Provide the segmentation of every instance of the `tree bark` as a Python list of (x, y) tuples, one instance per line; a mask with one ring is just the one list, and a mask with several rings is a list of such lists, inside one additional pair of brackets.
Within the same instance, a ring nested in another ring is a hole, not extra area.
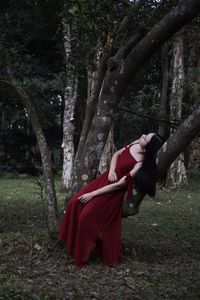
[(63, 122), (63, 140), (62, 144), (63, 152), (63, 164), (62, 183), (63, 187), (67, 188), (67, 189), (71, 187), (72, 179), (72, 175), (74, 167), (74, 159), (75, 155), (74, 142), (74, 133), (75, 129), (74, 122), (74, 117), (75, 105), (77, 97), (77, 81), (76, 77), (73, 81), (72, 77), (70, 81), (68, 77), (68, 85), (65, 89), (65, 93), (64, 98), (65, 104)]
[(109, 132), (107, 140), (105, 145), (103, 151), (100, 161), (98, 171), (101, 174), (108, 169), (109, 169), (111, 159), (115, 151), (115, 149), (113, 137), (113, 123)]
[[(193, 26), (189, 28), (186, 34), (186, 39), (188, 48), (186, 60), (187, 60), (187, 78), (188, 82), (187, 87), (187, 93), (189, 100), (186, 105), (186, 110), (190, 112), (196, 108), (199, 102), (200, 88), (200, 78), (199, 74), (200, 66), (200, 30), (199, 26)], [(188, 161), (187, 167), (189, 172), (199, 172), (200, 168), (200, 132), (196, 137), (191, 143), (187, 149)]]
[(71, 40), (70, 27), (68, 23), (66, 18), (63, 18), (62, 24), (63, 26), (64, 50), (65, 50), (65, 66), (67, 73), (66, 84), (64, 98), (64, 105), (63, 128), (63, 140), (62, 144), (63, 152), (63, 164), (62, 183), (63, 187), (67, 188), (67, 189), (71, 187), (72, 179), (72, 175), (74, 167), (74, 159), (75, 155), (74, 142), (74, 133), (75, 129), (74, 122), (75, 121), (74, 117), (75, 109), (77, 98), (77, 90), (78, 86), (77, 79), (77, 75), (75, 71), (74, 73), (74, 68), (70, 61), (71, 61)]
[[(172, 82), (172, 86), (170, 106), (170, 115), (173, 119), (174, 117), (181, 122), (182, 116), (182, 111), (184, 95), (185, 74), (184, 61), (184, 51), (183, 32), (180, 32), (173, 40), (173, 58), (172, 63), (173, 67)], [(174, 188), (177, 188), (183, 185), (187, 184), (187, 176), (184, 159), (184, 153), (180, 153), (176, 160), (171, 164), (170, 169), (168, 173), (168, 177), (170, 186)], [(171, 129), (171, 133), (173, 133), (174, 129)]]
[(188, 116), (185, 120), (177, 129), (170, 138), (166, 141), (161, 150), (160, 149), (157, 156), (158, 168), (158, 178), (160, 178), (164, 175), (171, 164), (176, 158), (188, 145), (200, 131), (200, 106), (198, 106), (194, 111), (193, 113)]
[[(96, 109), (103, 82), (106, 72), (106, 64), (108, 59), (110, 55), (110, 50), (112, 43), (112, 39), (110, 35), (108, 33), (108, 36), (106, 44), (104, 47), (99, 43), (97, 54), (95, 59), (95, 63), (97, 67), (97, 70), (90, 71), (88, 66), (88, 88), (87, 107), (82, 130), (80, 139), (77, 152), (76, 155), (76, 162), (79, 160), (91, 125)], [(102, 57), (101, 59), (99, 58)]]
[[(88, 71), (88, 92), (87, 107), (85, 116), (83, 126), (79, 143), (75, 158), (73, 174), (72, 194), (78, 189), (77, 185), (78, 171), (82, 163), (82, 159), (83, 151), (91, 125), (96, 109), (99, 97), (99, 95), (101, 92), (103, 82), (106, 72), (106, 62), (110, 55), (110, 48), (112, 43), (112, 39), (108, 33), (108, 36), (106, 44), (102, 49), (102, 45), (99, 44), (99, 48), (98, 48), (96, 60), (96, 64), (98, 68), (97, 71)], [(87, 174), (83, 174), (82, 178), (87, 178)], [(102, 59), (99, 57), (102, 56)]]

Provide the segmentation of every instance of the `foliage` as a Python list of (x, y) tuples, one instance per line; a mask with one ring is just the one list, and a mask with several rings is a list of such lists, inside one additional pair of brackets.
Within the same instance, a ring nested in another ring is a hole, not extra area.
[[(25, 1), (18, 2), (10, 0), (11, 1), (2, 1), (1, 6), (0, 20), (1, 28), (1, 44), (3, 44), (10, 58), (12, 71), (13, 71), (15, 76), (30, 95), (37, 99), (42, 98), (47, 101), (51, 96), (62, 92), (61, 78), (62, 64), (62, 49), (60, 44), (59, 21), (58, 15), (54, 11), (55, 5), (52, 5), (54, 1), (45, 1), (48, 6), (48, 10), (45, 10), (44, 1)], [(48, 21), (50, 17), (51, 22)]]
[(71, 1), (67, 4), (65, 2), (65, 9), (63, 12), (63, 17), (68, 17), (69, 21), (71, 25), (71, 31), (72, 35), (71, 37), (73, 50), (72, 55), (73, 65), (81, 67), (87, 67), (89, 66), (95, 68), (96, 61), (97, 57), (97, 50), (98, 46), (104, 47), (106, 43), (108, 36), (113, 37), (122, 19), (125, 15), (129, 6), (123, 1), (98, 1), (94, 1), (81, 0), (77, 1)]

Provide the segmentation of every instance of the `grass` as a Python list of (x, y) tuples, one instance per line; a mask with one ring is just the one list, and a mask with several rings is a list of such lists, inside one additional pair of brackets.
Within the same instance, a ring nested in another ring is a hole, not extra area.
[[(123, 259), (122, 263), (114, 268), (105, 267), (94, 256), (90, 261), (88, 267), (81, 270), (72, 265), (63, 245), (49, 240), (42, 208), (42, 203), (39, 197), (37, 188), (32, 179), (0, 179), (0, 220), (1, 224), (0, 239), (0, 278), (1, 282), (0, 293), (0, 299), (6, 300), (10, 299), (99, 299), (178, 299), (195, 300), (200, 299), (200, 224), (199, 220), (200, 202), (200, 178), (191, 178), (189, 186), (178, 191), (163, 190), (158, 191), (156, 199), (146, 198), (142, 204), (138, 215), (123, 220), (122, 241), (122, 251)], [(60, 212), (64, 199), (64, 195), (61, 191), (57, 180), (58, 203)]]

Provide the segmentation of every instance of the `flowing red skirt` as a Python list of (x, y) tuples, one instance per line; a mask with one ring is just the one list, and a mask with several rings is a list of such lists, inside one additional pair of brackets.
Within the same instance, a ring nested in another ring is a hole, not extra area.
[(111, 266), (119, 262), (121, 257), (120, 252), (121, 228), (121, 217), (122, 205), (125, 189), (119, 191), (115, 191), (108, 194), (104, 194), (93, 198), (92, 200), (85, 204), (81, 204), (77, 197), (83, 194), (109, 184), (108, 179), (108, 172), (106, 172), (82, 189), (71, 198), (67, 206), (61, 225), (58, 236), (60, 240), (65, 240), (68, 253), (70, 253), (76, 265), (80, 267), (85, 266), (93, 249), (96, 248), (98, 256), (102, 258), (106, 265)]

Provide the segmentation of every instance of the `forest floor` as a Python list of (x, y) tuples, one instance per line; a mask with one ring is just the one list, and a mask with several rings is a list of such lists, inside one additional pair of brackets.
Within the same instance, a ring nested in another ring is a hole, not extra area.
[[(149, 299), (168, 299), (195, 300), (200, 299), (200, 220), (199, 216), (200, 208), (200, 178), (192, 178), (188, 187), (177, 191), (171, 191), (167, 189), (158, 191), (156, 199), (146, 198), (141, 206), (140, 213), (134, 217), (123, 220), (122, 248), (123, 262), (114, 268), (105, 267), (94, 255), (91, 259), (87, 268), (79, 269), (72, 265), (70, 259), (66, 254), (64, 245), (49, 240), (43, 214), (42, 203), (38, 193), (38, 187), (32, 179), (0, 179), (0, 220), (1, 224), (0, 239), (0, 278), (1, 282), (0, 289), (0, 299), (38, 299), (42, 300), (53, 299), (132, 299)], [(63, 204), (64, 194), (59, 187), (60, 183), (57, 179), (57, 192), (59, 200), (59, 209), (60, 213)]]

